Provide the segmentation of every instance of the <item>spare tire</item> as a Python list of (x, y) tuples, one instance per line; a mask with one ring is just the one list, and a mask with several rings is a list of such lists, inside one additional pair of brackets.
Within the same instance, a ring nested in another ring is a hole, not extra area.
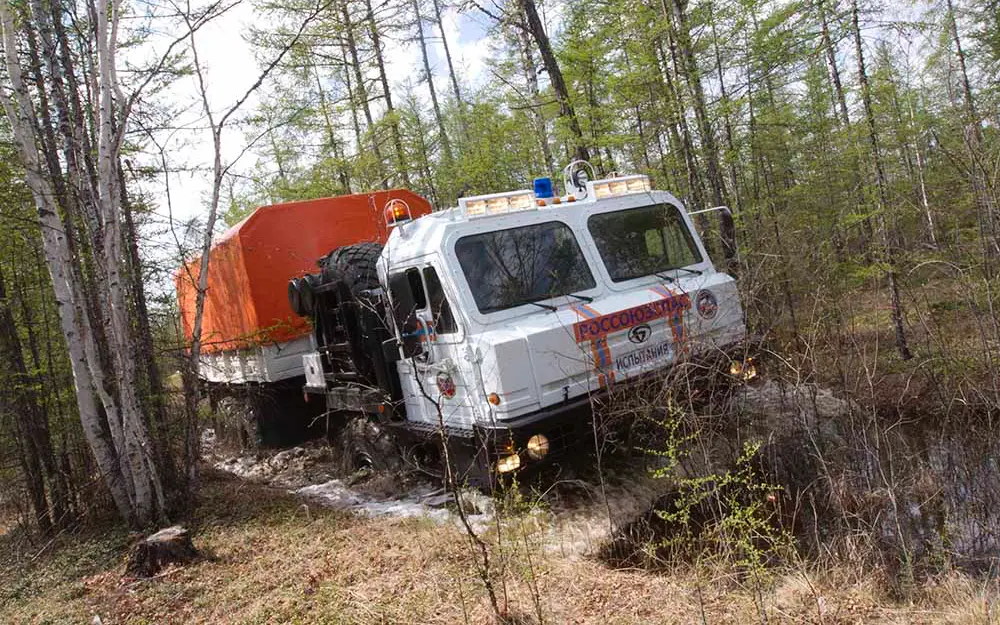
[(312, 316), (315, 310), (316, 298), (315, 288), (319, 283), (319, 276), (312, 274), (308, 274), (301, 279), (299, 283), (299, 294), (301, 303), (301, 307), (304, 312), (304, 316)]
[(336, 249), (321, 261), (324, 292), (315, 298), (315, 316), (318, 334), (317, 341), (321, 346), (332, 339), (328, 332), (327, 306), (340, 307), (340, 312), (335, 323), (341, 323), (351, 348), (351, 366), (370, 384), (377, 385), (376, 358), (372, 352), (380, 350), (382, 341), (388, 337), (384, 322), (378, 314), (374, 314), (370, 305), (360, 302), (362, 292), (379, 287), (376, 264), (383, 248), (377, 243), (361, 243)]
[(288, 299), (291, 309), (296, 315), (304, 317), (308, 315), (303, 306), (302, 287), (301, 289), (302, 279), (300, 278), (294, 278), (288, 282)]
[(332, 252), (322, 261), (323, 267), (322, 273), (324, 282), (328, 280), (343, 281), (353, 296), (357, 297), (361, 292), (379, 286), (376, 264), (382, 251), (382, 245), (377, 243), (361, 243), (338, 248)]

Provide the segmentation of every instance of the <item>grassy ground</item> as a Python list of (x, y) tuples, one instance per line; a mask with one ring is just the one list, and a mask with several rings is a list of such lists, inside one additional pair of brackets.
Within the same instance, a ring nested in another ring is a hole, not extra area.
[[(131, 538), (119, 528), (72, 538), (52, 546), (28, 564), (14, 567), (8, 561), (0, 574), (0, 623), (91, 623), (97, 614), (106, 623), (490, 623), (492, 611), (477, 570), (475, 551), (460, 528), (411, 519), (368, 519), (317, 508), (279, 491), (218, 474), (206, 475), (201, 504), (187, 525), (195, 529), (195, 543), (208, 557), (195, 565), (169, 569), (150, 581), (123, 580), (124, 556)], [(487, 537), (492, 558), (493, 580), (501, 607), (514, 623), (587, 623), (985, 623), (997, 614), (995, 586), (956, 576), (923, 587), (918, 603), (894, 604), (879, 593), (874, 579), (831, 571), (786, 570), (758, 587), (717, 571), (686, 571), (663, 575), (631, 570), (614, 570), (584, 553), (554, 546), (563, 539), (538, 515), (509, 520), (499, 542), (495, 531)]]

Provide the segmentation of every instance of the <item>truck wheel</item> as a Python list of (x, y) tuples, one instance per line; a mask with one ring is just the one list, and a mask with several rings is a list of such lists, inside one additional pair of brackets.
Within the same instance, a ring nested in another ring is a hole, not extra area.
[(361, 417), (348, 420), (338, 434), (335, 447), (339, 448), (342, 470), (347, 474), (366, 469), (381, 473), (399, 471), (402, 467), (402, 454), (395, 437), (392, 432), (365, 418)]
[[(383, 322), (377, 315), (372, 314), (368, 305), (359, 301), (362, 292), (380, 287), (376, 266), (383, 246), (376, 243), (363, 243), (339, 248), (330, 253), (323, 261), (322, 279), (325, 284), (337, 285), (333, 292), (336, 301), (330, 303), (341, 308), (341, 315), (347, 336), (352, 348), (350, 356), (353, 369), (369, 384), (375, 386), (379, 382), (375, 358), (371, 352), (373, 341), (379, 344), (388, 334)], [(317, 311), (317, 316), (322, 317), (321, 311)], [(323, 307), (318, 301), (316, 307)]]
[(309, 274), (302, 277), (298, 285), (299, 295), (301, 307), (305, 314), (301, 316), (311, 317), (315, 310), (315, 303), (316, 299), (315, 288), (318, 282), (318, 276)]
[(313, 314), (315, 306), (315, 300), (314, 283), (316, 279), (314, 275), (307, 275), (300, 278), (295, 278), (289, 281), (288, 286), (288, 301), (293, 312), (297, 315), (303, 317), (309, 317)]
[(383, 247), (377, 243), (360, 243), (353, 245), (340, 247), (329, 254), (323, 262), (323, 274), (324, 282), (331, 281), (343, 281), (348, 287), (353, 296), (357, 297), (362, 291), (378, 287), (379, 283), (376, 268), (376, 264)]

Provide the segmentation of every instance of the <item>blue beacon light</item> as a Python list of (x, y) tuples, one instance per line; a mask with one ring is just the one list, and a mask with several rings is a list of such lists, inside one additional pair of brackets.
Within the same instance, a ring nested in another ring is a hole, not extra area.
[(541, 177), (534, 179), (534, 192), (537, 198), (541, 199), (554, 197), (552, 178), (545, 177)]

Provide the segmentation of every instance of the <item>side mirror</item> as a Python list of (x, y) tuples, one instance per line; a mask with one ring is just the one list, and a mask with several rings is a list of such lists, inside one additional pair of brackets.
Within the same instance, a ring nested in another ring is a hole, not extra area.
[(391, 338), (382, 342), (382, 352), (384, 360), (388, 364), (392, 364), (400, 360), (399, 343), (395, 338)]
[(408, 325), (404, 327), (401, 346), (404, 359), (419, 356), (424, 352), (423, 345), (421, 338), (416, 332), (414, 327)]

